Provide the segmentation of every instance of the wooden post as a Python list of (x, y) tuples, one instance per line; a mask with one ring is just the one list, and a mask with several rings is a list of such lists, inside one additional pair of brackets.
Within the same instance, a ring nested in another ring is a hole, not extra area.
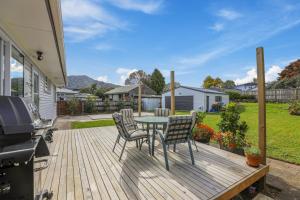
[(142, 90), (141, 86), (142, 87), (140, 82), (138, 90), (138, 115), (140, 118), (141, 114), (142, 107), (141, 103), (142, 105), (142, 99), (141, 101), (142, 97), (141, 99), (142, 94)]
[(171, 115), (175, 115), (175, 82), (174, 71), (171, 71), (170, 76), (171, 82), (170, 82), (171, 98)]
[[(258, 116), (258, 128), (259, 148), (261, 152), (262, 160), (262, 164), (266, 165), (266, 115), (265, 94), (265, 79), (264, 58), (264, 51), (262, 47), (260, 47), (256, 49), (257, 69), (258, 92), (258, 109), (259, 107)], [(261, 186), (263, 190), (265, 187), (265, 179), (264, 177), (261, 181)]]

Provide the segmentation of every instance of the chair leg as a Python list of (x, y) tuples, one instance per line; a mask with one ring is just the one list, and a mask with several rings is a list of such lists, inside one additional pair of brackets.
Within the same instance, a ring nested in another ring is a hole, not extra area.
[(176, 144), (174, 144), (173, 147), (173, 152), (176, 152)]
[(127, 141), (128, 140), (125, 140), (121, 153), (119, 158), (119, 162), (121, 159), (123, 154)]
[(196, 151), (199, 152), (198, 149), (197, 145), (195, 140), (192, 140), (195, 147), (196, 147)]
[(115, 147), (118, 142), (119, 144), (120, 136), (121, 135), (118, 135), (116, 140), (112, 151), (114, 152)]
[(136, 148), (138, 148), (138, 140), (136, 140)]
[(142, 140), (139, 140), (140, 145), (139, 146), (139, 150), (141, 150), (143, 142), (143, 138)]
[(166, 168), (168, 172), (169, 171), (169, 167), (168, 160), (167, 151), (166, 144), (162, 142), (164, 154)]
[(194, 164), (194, 158), (192, 149), (190, 139), (188, 139), (188, 144), (191, 158), (192, 162), (193, 166)]

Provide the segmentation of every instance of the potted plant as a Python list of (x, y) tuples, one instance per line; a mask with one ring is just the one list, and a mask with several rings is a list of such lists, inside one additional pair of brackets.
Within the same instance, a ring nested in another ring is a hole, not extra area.
[(246, 157), (246, 163), (250, 166), (254, 167), (258, 167), (261, 161), (261, 153), (259, 148), (252, 146), (253, 147), (248, 147), (244, 148), (245, 153)]
[(214, 130), (212, 128), (205, 124), (199, 123), (201, 124), (197, 124), (193, 131), (193, 136), (194, 140), (199, 142), (208, 144), (209, 143), (211, 138), (214, 133)]

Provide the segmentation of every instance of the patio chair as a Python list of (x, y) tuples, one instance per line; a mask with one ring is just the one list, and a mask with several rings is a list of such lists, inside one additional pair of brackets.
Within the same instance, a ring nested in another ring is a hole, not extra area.
[(170, 116), (171, 111), (169, 110), (171, 109), (165, 108), (155, 108), (154, 112), (154, 116), (162, 116), (166, 117)]
[[(127, 142), (134, 141), (138, 141), (142, 140), (142, 142), (139, 147), (141, 149), (143, 142), (144, 139), (148, 139), (146, 140), (150, 141), (150, 136), (144, 131), (139, 129), (133, 130), (128, 130), (124, 123), (124, 118), (122, 114), (118, 113), (114, 113), (112, 116), (117, 128), (119, 133), (114, 145), (113, 150), (112, 149), (113, 153), (116, 146), (117, 142), (118, 144), (121, 137), (122, 138), (125, 140), (121, 153), (119, 157), (119, 162), (121, 159)], [(151, 152), (150, 147), (150, 143), (148, 143), (149, 149), (149, 155)]]
[(193, 166), (194, 164), (194, 159), (190, 140), (191, 136), (191, 129), (193, 121), (193, 117), (189, 115), (190, 116), (169, 116), (169, 120), (166, 131), (164, 134), (161, 130), (156, 130), (160, 137), (163, 148), (163, 149), (165, 160), (166, 169), (169, 171), (168, 157), (167, 154), (167, 145), (173, 144), (174, 145), (181, 143), (188, 143), (188, 145), (192, 162)]
[(198, 152), (198, 148), (196, 143), (193, 137), (192, 136), (194, 126), (195, 128), (196, 122), (196, 116), (197, 112), (193, 110), (190, 112), (190, 113), (192, 117), (192, 122), (191, 131), (191, 135), (192, 141), (196, 148), (197, 153)]
[(133, 110), (131, 109), (121, 109), (120, 112), (122, 114), (124, 122), (124, 124), (127, 128), (129, 130), (134, 130), (138, 129), (137, 123), (134, 121)]

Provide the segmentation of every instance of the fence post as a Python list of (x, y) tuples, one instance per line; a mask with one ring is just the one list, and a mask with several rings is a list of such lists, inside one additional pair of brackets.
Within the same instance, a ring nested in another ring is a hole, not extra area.
[(171, 115), (175, 115), (175, 78), (174, 71), (171, 71), (170, 77), (171, 81), (170, 83), (171, 97)]

